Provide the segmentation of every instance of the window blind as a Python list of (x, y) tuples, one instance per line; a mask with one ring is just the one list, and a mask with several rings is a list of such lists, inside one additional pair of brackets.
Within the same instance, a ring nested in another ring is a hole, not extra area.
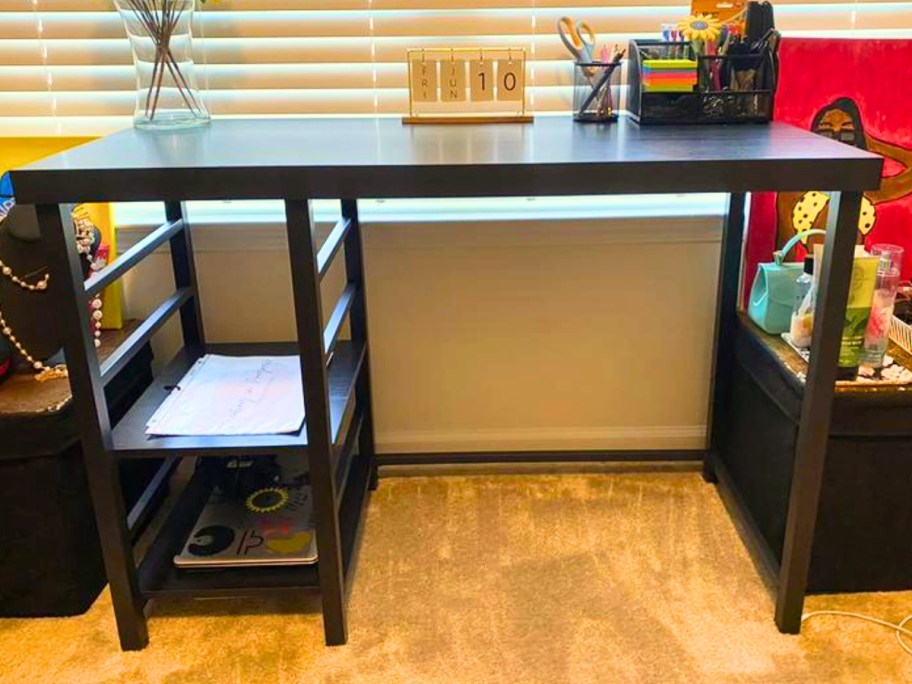
[[(451, 0), (212, 0), (198, 11), (194, 25), (197, 72), (212, 114), (233, 116), (342, 114), (355, 115), (403, 113), (408, 108), (406, 50), (412, 47), (483, 46), (522, 47), (527, 51), (529, 108), (537, 112), (569, 111), (572, 69), (555, 29), (558, 18), (567, 14), (588, 20), (603, 42), (625, 45), (630, 38), (655, 36), (662, 22), (676, 21), (688, 14), (688, 4), (656, 0)], [(132, 114), (135, 84), (129, 46), (119, 16), (105, 0), (0, 0), (0, 128), (46, 129), (47, 133), (96, 134), (124, 125)], [(777, 24), (786, 35), (819, 35), (869, 37), (912, 37), (912, 1), (818, 2), (814, 0), (780, 0), (775, 3)]]

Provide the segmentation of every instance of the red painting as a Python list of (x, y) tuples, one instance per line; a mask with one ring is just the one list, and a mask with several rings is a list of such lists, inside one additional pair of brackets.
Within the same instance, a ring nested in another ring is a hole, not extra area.
[[(912, 90), (908, 78), (912, 55), (912, 40), (792, 39), (783, 39), (780, 50), (780, 77), (774, 118), (881, 155), (886, 159), (880, 190), (865, 193), (859, 224), (858, 243), (869, 246), (882, 242), (904, 246), (906, 255), (901, 276), (906, 279), (912, 277)], [(814, 184), (814, 178), (808, 178), (808, 191), (801, 193), (757, 193), (752, 196), (747, 253), (746, 290), (752, 282), (757, 263), (771, 260), (772, 250), (781, 246), (799, 230), (825, 227), (828, 199)], [(802, 257), (806, 247), (821, 238), (813, 237), (802, 241), (792, 259)]]

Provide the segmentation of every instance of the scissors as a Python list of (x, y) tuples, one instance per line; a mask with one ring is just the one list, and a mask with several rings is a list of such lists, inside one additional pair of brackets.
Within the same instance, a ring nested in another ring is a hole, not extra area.
[(577, 62), (588, 63), (595, 61), (596, 36), (592, 29), (585, 21), (574, 21), (570, 16), (565, 16), (559, 19), (557, 27), (561, 39), (568, 50), (573, 55)]

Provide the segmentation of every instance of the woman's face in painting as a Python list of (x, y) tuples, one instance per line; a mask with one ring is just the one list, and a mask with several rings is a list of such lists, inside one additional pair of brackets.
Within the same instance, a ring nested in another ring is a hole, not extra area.
[(820, 135), (848, 144), (858, 146), (858, 132), (853, 118), (846, 112), (840, 109), (833, 108), (828, 110), (823, 116), (813, 131)]

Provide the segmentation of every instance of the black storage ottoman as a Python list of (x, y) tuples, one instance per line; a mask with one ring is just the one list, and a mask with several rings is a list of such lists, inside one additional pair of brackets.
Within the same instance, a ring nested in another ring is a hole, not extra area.
[[(912, 590), (912, 386), (904, 388), (837, 386), (807, 589), (812, 593)], [(764, 555), (781, 564), (800, 408), (806, 364), (784, 341), (761, 331), (744, 316), (739, 323), (730, 404), (720, 458), (723, 478), (744, 510), (744, 517), (763, 546)], [(890, 352), (912, 367), (912, 359), (893, 346)]]
[[(67, 380), (36, 381), (23, 369), (0, 385), (0, 617), (80, 615), (90, 607), (106, 583), (105, 572), (69, 387)], [(147, 345), (105, 388), (114, 421), (118, 420), (151, 382), (152, 351)], [(128, 512), (162, 463), (158, 459), (123, 463), (121, 470)], [(110, 353), (126, 332), (105, 333), (102, 354)]]

